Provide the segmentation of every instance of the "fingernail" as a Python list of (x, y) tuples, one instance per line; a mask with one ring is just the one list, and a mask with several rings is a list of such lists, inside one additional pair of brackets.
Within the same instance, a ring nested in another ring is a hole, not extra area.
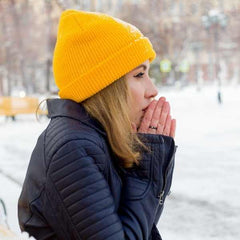
[(164, 97), (160, 97), (159, 100), (166, 101), (166, 98)]

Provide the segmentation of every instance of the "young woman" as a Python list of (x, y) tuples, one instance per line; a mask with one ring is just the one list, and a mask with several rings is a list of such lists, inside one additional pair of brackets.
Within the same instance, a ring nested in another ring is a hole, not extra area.
[(50, 122), (45, 131), (41, 134), (33, 151), (19, 201), (19, 221), (21, 229), (37, 239), (57, 239), (66, 240), (70, 239), (99, 240), (117, 240), (125, 239), (134, 240), (161, 239), (156, 226), (162, 211), (165, 199), (169, 192), (172, 178), (175, 150), (174, 138), (176, 122), (170, 118), (170, 105), (163, 96), (158, 100), (154, 100), (158, 92), (148, 75), (150, 61), (154, 59), (155, 53), (149, 40), (135, 27), (130, 24), (104, 14), (72, 10), (68, 10), (62, 13), (60, 20), (57, 41), (54, 52), (53, 65), (54, 77), (59, 90), (60, 99), (47, 100)]

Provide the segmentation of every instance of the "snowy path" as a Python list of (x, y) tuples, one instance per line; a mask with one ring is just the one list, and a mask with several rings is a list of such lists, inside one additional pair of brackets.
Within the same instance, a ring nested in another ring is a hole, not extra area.
[(240, 239), (240, 232), (239, 228), (240, 220), (240, 190), (239, 186), (240, 180), (240, 94), (240, 88), (226, 88), (223, 92), (223, 98), (224, 104), (220, 107), (216, 102), (216, 91), (213, 87), (199, 92), (193, 91), (193, 89), (187, 89), (182, 92), (165, 94), (174, 107), (173, 111), (178, 121), (178, 130), (176, 138), (176, 142), (179, 146), (177, 154), (174, 178), (172, 186), (172, 193), (166, 203), (165, 210), (159, 224), (164, 239), (168, 240), (185, 239), (204, 239), (235, 240)]
[(4, 118), (0, 118), (0, 133), (1, 131), (0, 145), (0, 196), (4, 201), (6, 205), (8, 214), (8, 223), (11, 230), (20, 235), (22, 239), (27, 239), (27, 234), (20, 234), (20, 230), (18, 225), (17, 214), (17, 203), (21, 190), (21, 186), (24, 180), (25, 175), (32, 150), (36, 142), (39, 133), (43, 130), (47, 123), (46, 119), (43, 124), (38, 123), (33, 115), (28, 116), (21, 116), (17, 117), (17, 121), (13, 122), (9, 120), (7, 122)]
[[(165, 205), (165, 209), (158, 225), (164, 240), (197, 240), (203, 239), (236, 240), (240, 239), (240, 232), (239, 228), (240, 220), (240, 135), (240, 87), (226, 87), (223, 92), (223, 105), (219, 106), (216, 101), (216, 89), (212, 87), (206, 88), (199, 92), (190, 87), (179, 91), (168, 91), (164, 88), (159, 94), (167, 97), (172, 107), (172, 116), (177, 118), (177, 129), (176, 142), (178, 146), (173, 184), (172, 185), (172, 193), (168, 198)], [(16, 205), (20, 190), (20, 186), (23, 182), (30, 155), (38, 136), (47, 124), (46, 120), (41, 123), (37, 123), (33, 115), (28, 117), (20, 117), (14, 124), (10, 121), (6, 122), (0, 117), (0, 130), (1, 134), (0, 143), (0, 195), (7, 203), (9, 215), (9, 222), (12, 229), (19, 232), (16, 216)]]

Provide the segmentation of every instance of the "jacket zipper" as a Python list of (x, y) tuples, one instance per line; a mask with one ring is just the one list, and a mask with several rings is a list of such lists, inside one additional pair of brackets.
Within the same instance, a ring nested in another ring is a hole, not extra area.
[(159, 204), (162, 205), (163, 205), (164, 201), (164, 197), (166, 185), (168, 173), (169, 171), (169, 169), (174, 158), (177, 147), (176, 145), (174, 148), (174, 151), (171, 159), (166, 170), (164, 178), (164, 182), (163, 187), (158, 197), (159, 197)]

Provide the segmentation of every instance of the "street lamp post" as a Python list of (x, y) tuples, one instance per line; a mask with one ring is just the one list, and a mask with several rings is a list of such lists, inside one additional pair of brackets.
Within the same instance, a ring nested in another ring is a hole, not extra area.
[(199, 54), (202, 48), (202, 43), (200, 42), (192, 42), (191, 45), (191, 47), (195, 55), (195, 67), (196, 65), (195, 75), (197, 86), (197, 91), (200, 91), (201, 87), (200, 76), (200, 69)]
[(212, 30), (215, 43), (215, 49), (214, 47), (215, 55), (215, 69), (216, 77), (218, 84), (218, 90), (217, 95), (218, 103), (220, 104), (222, 103), (221, 84), (221, 80), (219, 76), (219, 45), (218, 47), (219, 41), (219, 30), (220, 26), (223, 30), (227, 25), (227, 17), (224, 13), (219, 11), (220, 10), (210, 10), (207, 15), (202, 16), (202, 22), (205, 29), (209, 31), (210, 29)]

